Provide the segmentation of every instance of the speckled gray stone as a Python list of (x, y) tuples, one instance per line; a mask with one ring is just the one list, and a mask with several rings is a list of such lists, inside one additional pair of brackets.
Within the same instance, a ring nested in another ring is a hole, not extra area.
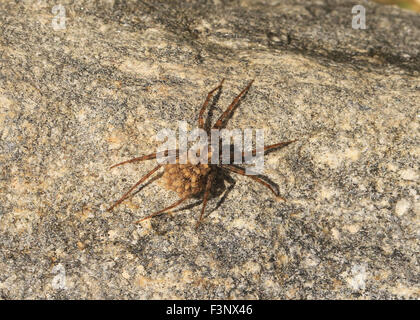
[[(419, 274), (419, 128), (420, 14), (369, 2), (336, 0), (324, 1), (169, 1), (60, 1), (67, 13), (64, 30), (54, 30), (52, 8), (58, 1), (5, 1), (0, 2), (0, 293), (2, 299), (91, 299), (226, 298), (283, 299), (420, 299)], [(162, 128), (176, 129), (178, 120), (186, 120), (193, 127), (207, 92), (219, 83), (226, 76), (223, 92), (212, 111), (215, 118), (252, 77), (256, 81), (229, 123), (228, 128), (264, 128), (266, 144), (298, 138), (298, 142), (265, 156), (266, 174), (276, 183), (287, 202), (276, 202), (268, 190), (245, 177), (232, 175), (236, 182), (232, 191), (209, 200), (208, 215), (197, 232), (193, 226), (200, 213), (200, 203), (136, 225), (132, 222), (174, 202), (177, 196), (154, 181), (110, 213), (105, 209), (154, 165), (154, 160), (108, 170), (112, 164), (156, 150), (155, 134)], [(351, 29), (353, 5), (365, 5), (367, 30)]]

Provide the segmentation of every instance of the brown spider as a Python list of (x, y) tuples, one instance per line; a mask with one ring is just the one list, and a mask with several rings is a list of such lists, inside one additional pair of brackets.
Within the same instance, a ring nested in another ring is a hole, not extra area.
[[(244, 169), (230, 164), (221, 164), (217, 165), (211, 164), (193, 164), (187, 161), (187, 164), (172, 164), (158, 165), (144, 176), (133, 186), (117, 201), (107, 210), (109, 211), (129, 197), (130, 193), (138, 186), (144, 182), (163, 165), (164, 169), (163, 177), (165, 181), (165, 188), (177, 192), (180, 199), (171, 205), (146, 217), (139, 220), (133, 223), (138, 223), (170, 210), (176, 207), (191, 197), (199, 195), (204, 191), (201, 213), (196, 225), (196, 229), (202, 220), (213, 182), (219, 170), (225, 170), (249, 177), (259, 183), (270, 189), (275, 196), (285, 201), (285, 199), (279, 196), (272, 186), (257, 175), (247, 175)], [(241, 97), (248, 91), (254, 80), (252, 80), (236, 97), (226, 110), (218, 119), (212, 129), (221, 129), (225, 127), (227, 121), (231, 116)], [(204, 122), (203, 115), (212, 97), (217, 90), (221, 90), (224, 80), (223, 78), (219, 85), (208, 93), (207, 97), (200, 111), (198, 120), (199, 128), (206, 130), (208, 135), (210, 132), (210, 128), (204, 128)], [(113, 168), (124, 164), (156, 158), (157, 152), (151, 154), (135, 158), (114, 165), (110, 168)], [(283, 142), (264, 147), (264, 152), (285, 146), (295, 141), (291, 141)], [(179, 158), (179, 151), (177, 148), (176, 155), (177, 163)], [(256, 155), (255, 148), (251, 154)], [(245, 156), (245, 150), (242, 154), (242, 158)], [(211, 156), (211, 152), (209, 148), (209, 157)], [(165, 155), (168, 155), (168, 151), (165, 151)]]

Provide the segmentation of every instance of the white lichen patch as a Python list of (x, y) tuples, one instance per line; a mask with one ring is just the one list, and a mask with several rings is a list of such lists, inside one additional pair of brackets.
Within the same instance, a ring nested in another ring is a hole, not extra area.
[(256, 227), (255, 221), (243, 218), (237, 218), (233, 220), (231, 224), (232, 227), (235, 228), (242, 230), (255, 231), (255, 225)]
[(323, 200), (329, 200), (338, 194), (337, 190), (327, 186), (323, 185), (322, 185), (319, 192), (319, 197)]
[(414, 181), (418, 180), (418, 174), (416, 170), (409, 168), (407, 169), (402, 170), (399, 172), (402, 179), (410, 181)]
[(418, 300), (420, 296), (420, 289), (418, 288), (412, 288), (404, 286), (400, 284), (395, 287), (390, 288), (390, 292), (395, 295), (396, 295), (400, 298), (409, 299), (413, 297), (416, 297)]
[(332, 236), (335, 240), (339, 240), (340, 238), (340, 234), (339, 230), (335, 229), (337, 228), (332, 228), (331, 231)]
[(59, 263), (58, 265), (54, 266), (51, 272), (53, 274), (55, 274), (55, 276), (53, 277), (51, 285), (52, 285), (53, 289), (58, 290), (63, 290), (67, 289), (66, 282), (66, 276), (65, 267), (62, 265), (64, 264)]
[(395, 214), (399, 216), (401, 216), (407, 213), (407, 212), (410, 208), (411, 204), (407, 199), (401, 199), (396, 203), (395, 210)]
[(348, 225), (343, 228), (352, 234), (354, 234), (357, 233), (360, 229), (362, 227), (358, 224), (350, 224), (352, 225)]
[(366, 266), (365, 264), (354, 264), (352, 267), (351, 271), (352, 275), (351, 277), (347, 279), (347, 281), (349, 285), (354, 291), (365, 290), (366, 286), (367, 275)]
[(125, 60), (120, 64), (119, 69), (123, 72), (133, 73), (133, 74), (137, 75), (141, 75), (142, 77), (157, 78), (159, 75), (158, 67), (155, 65), (149, 62), (136, 60), (132, 58), (129, 58)]
[(346, 162), (354, 162), (360, 159), (361, 151), (355, 148), (348, 148), (342, 151), (331, 150), (327, 150), (318, 152), (314, 155), (314, 160), (320, 164), (326, 165), (332, 169), (336, 169)]

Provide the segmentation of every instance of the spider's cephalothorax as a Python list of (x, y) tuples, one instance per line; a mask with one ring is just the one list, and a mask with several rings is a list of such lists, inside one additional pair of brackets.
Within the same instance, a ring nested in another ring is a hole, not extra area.
[[(133, 186), (117, 201), (107, 210), (111, 210), (129, 197), (132, 191), (146, 180), (163, 166), (164, 170), (163, 178), (165, 188), (176, 192), (180, 198), (176, 203), (135, 222), (137, 223), (162, 213), (167, 212), (191, 197), (203, 194), (203, 206), (196, 226), (197, 228), (202, 220), (207, 202), (216, 174), (222, 170), (237, 173), (248, 177), (265, 186), (271, 190), (276, 197), (284, 200), (273, 187), (273, 186), (259, 176), (255, 175), (247, 175), (244, 169), (232, 164), (223, 164), (213, 165), (187, 162), (186, 164), (179, 164), (179, 150), (176, 150), (176, 163), (163, 165), (159, 164), (142, 178)], [(238, 104), (241, 98), (249, 89), (253, 81), (253, 79), (236, 97), (227, 109), (223, 113), (212, 128), (215, 129), (222, 129)], [(216, 91), (221, 89), (224, 81), (224, 78), (219, 85), (208, 93), (207, 97), (200, 111), (198, 120), (199, 128), (204, 129), (209, 133), (210, 128), (204, 128), (204, 122), (203, 115), (208, 105), (210, 100)], [(156, 158), (157, 153), (147, 155), (135, 158), (113, 165), (111, 168), (125, 164), (144, 160), (148, 160)], [(264, 147), (264, 152), (287, 145), (297, 140), (292, 140)], [(208, 153), (210, 161), (211, 150)], [(256, 149), (251, 152), (255, 155)], [(164, 155), (169, 155), (167, 151)], [(242, 158), (244, 157), (244, 153), (242, 153)]]

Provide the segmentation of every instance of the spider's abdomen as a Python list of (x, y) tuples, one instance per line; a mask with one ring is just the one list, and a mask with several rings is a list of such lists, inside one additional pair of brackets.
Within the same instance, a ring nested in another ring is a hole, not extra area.
[(210, 170), (209, 165), (205, 164), (201, 165), (183, 164), (169, 164), (165, 166), (164, 170), (163, 178), (165, 183), (165, 187), (170, 190), (177, 192), (180, 198), (186, 197), (188, 195), (193, 195), (198, 193), (203, 190), (205, 182), (205, 178), (208, 174)]

